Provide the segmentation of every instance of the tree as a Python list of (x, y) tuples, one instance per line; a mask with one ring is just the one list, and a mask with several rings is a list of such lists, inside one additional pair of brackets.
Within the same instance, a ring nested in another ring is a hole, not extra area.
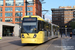
[(74, 28), (75, 30), (75, 22), (70, 22), (70, 24), (73, 30)]

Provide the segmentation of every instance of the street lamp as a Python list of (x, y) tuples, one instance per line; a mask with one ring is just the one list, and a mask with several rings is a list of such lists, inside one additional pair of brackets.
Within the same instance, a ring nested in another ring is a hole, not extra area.
[(27, 2), (28, 4), (27, 0), (25, 1), (26, 5), (26, 16), (27, 14)]

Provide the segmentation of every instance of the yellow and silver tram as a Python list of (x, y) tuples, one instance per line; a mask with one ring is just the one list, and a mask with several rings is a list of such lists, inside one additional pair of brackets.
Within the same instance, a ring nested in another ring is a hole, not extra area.
[(45, 42), (52, 38), (58, 37), (58, 26), (56, 26), (52, 24), (52, 27), (51, 24), (48, 22), (47, 22), (44, 20), (39, 16), (25, 16), (22, 18), (22, 22), (21, 33), (21, 43), (24, 43), (22, 44), (26, 43), (30, 43), (31, 45), (31, 43), (36, 44), (40, 44)]

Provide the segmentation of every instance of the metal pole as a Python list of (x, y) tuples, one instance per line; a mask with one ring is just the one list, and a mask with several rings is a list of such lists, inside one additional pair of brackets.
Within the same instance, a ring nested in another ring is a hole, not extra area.
[(65, 28), (65, 33), (67, 38), (67, 28)]
[(53, 24), (51, 22), (51, 35), (53, 38)]
[(19, 24), (20, 26), (21, 18), (21, 11), (20, 13)]
[(21, 9), (20, 7), (20, 13), (19, 22), (19, 26), (20, 28), (21, 17)]
[(26, 16), (27, 14), (27, 0), (25, 1), (26, 5)]
[(21, 37), (21, 23), (20, 25), (21, 19), (21, 9), (20, 7), (20, 11), (19, 22), (19, 37)]
[(43, 15), (43, 19), (45, 19), (45, 15)]

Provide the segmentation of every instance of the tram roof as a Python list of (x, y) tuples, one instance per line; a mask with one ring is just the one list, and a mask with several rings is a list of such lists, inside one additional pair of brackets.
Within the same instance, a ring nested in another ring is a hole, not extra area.
[(25, 16), (21, 19), (23, 20), (23, 18), (35, 17), (38, 19), (36, 20), (44, 21), (46, 21), (39, 16)]
[(49, 23), (47, 24), (52, 24), (53, 26), (60, 27), (58, 25), (50, 23), (46, 21), (39, 16), (25, 16), (20, 20), (23, 20), (23, 18), (35, 17), (37, 18), (37, 20), (43, 21)]

